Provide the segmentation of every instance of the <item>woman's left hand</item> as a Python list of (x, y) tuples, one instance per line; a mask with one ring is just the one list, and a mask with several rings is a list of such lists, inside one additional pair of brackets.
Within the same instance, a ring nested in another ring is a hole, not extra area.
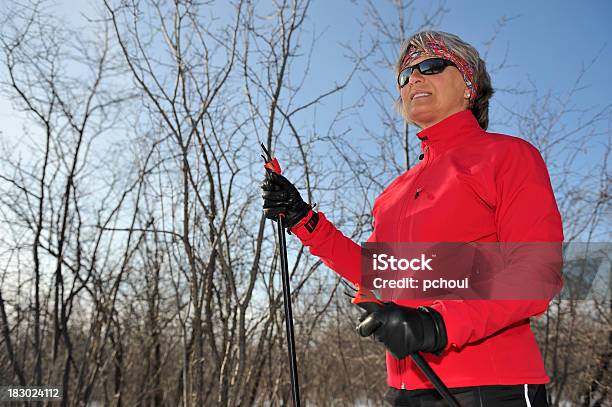
[(442, 317), (437, 311), (426, 307), (412, 308), (399, 306), (393, 303), (387, 303), (379, 310), (371, 313), (361, 320), (356, 329), (362, 337), (373, 335), (376, 339), (384, 344), (388, 351), (398, 359), (402, 359), (410, 355), (420, 351), (440, 354), (447, 345), (446, 329)]

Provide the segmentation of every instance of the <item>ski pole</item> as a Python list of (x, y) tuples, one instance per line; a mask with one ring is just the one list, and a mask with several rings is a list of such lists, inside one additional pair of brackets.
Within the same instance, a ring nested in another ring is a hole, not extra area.
[[(281, 272), (285, 318), (285, 323), (287, 335), (287, 344), (289, 356), (293, 405), (295, 407), (300, 407), (300, 402), (298, 376), (295, 346), (292, 310), (291, 301), (290, 278), (288, 268), (288, 260), (286, 244), (285, 227), (284, 223), (285, 219), (285, 214), (281, 212), (278, 216), (277, 229), (279, 244), (281, 267)], [(281, 168), (276, 158), (272, 157), (262, 142), (261, 147), (264, 153), (263, 157), (265, 162), (264, 168), (281, 175)]]
[[(448, 404), (452, 407), (461, 407), (448, 388), (419, 352), (409, 355), (418, 367)], [(357, 289), (353, 287), (348, 283), (342, 280), (346, 287), (354, 291), (354, 293), (347, 293), (352, 299), (351, 303), (355, 304), (369, 313), (374, 312), (383, 307), (384, 303), (377, 298), (373, 292), (364, 288), (357, 286)]]

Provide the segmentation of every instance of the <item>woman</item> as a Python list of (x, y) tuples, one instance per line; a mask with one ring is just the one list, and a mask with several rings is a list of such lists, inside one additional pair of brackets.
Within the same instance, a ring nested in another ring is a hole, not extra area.
[[(544, 162), (535, 148), (520, 138), (486, 132), (488, 124), (488, 104), (493, 92), (485, 65), (474, 48), (453, 34), (430, 31), (415, 34), (404, 44), (397, 66), (399, 97), (398, 107), (405, 119), (422, 130), (417, 134), (423, 151), (420, 163), (394, 180), (377, 199), (373, 207), (374, 229), (370, 242), (563, 242), (561, 220)], [(373, 335), (387, 347), (388, 390), (384, 398), (396, 406), (442, 406), (446, 404), (407, 356), (415, 352), (425, 352), (424, 356), (463, 406), (547, 406), (545, 384), (549, 381), (540, 352), (530, 327), (529, 318), (544, 313), (551, 298), (519, 301), (475, 300), (394, 301), (362, 320), (358, 328), (362, 336)], [(270, 173), (262, 186), (265, 216), (275, 220), (280, 212), (286, 213), (288, 226), (294, 234), (331, 268), (345, 278), (355, 283), (360, 279), (360, 246), (346, 237), (320, 212), (313, 211), (290, 182), (282, 176)], [(529, 274), (545, 273), (540, 264), (528, 264)]]

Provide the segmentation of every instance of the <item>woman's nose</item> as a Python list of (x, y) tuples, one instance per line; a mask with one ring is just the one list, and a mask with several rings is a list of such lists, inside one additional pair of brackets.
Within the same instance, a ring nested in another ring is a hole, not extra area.
[(410, 75), (408, 83), (411, 84), (418, 82), (420, 82), (423, 80), (423, 76), (419, 70), (418, 69), (414, 69)]

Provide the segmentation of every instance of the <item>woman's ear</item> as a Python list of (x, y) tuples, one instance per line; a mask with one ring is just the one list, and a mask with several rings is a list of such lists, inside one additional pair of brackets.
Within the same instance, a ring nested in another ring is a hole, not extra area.
[(469, 88), (464, 91), (464, 105), (466, 109), (470, 108), (471, 102), (471, 98), (470, 100), (471, 95), (471, 91)]

